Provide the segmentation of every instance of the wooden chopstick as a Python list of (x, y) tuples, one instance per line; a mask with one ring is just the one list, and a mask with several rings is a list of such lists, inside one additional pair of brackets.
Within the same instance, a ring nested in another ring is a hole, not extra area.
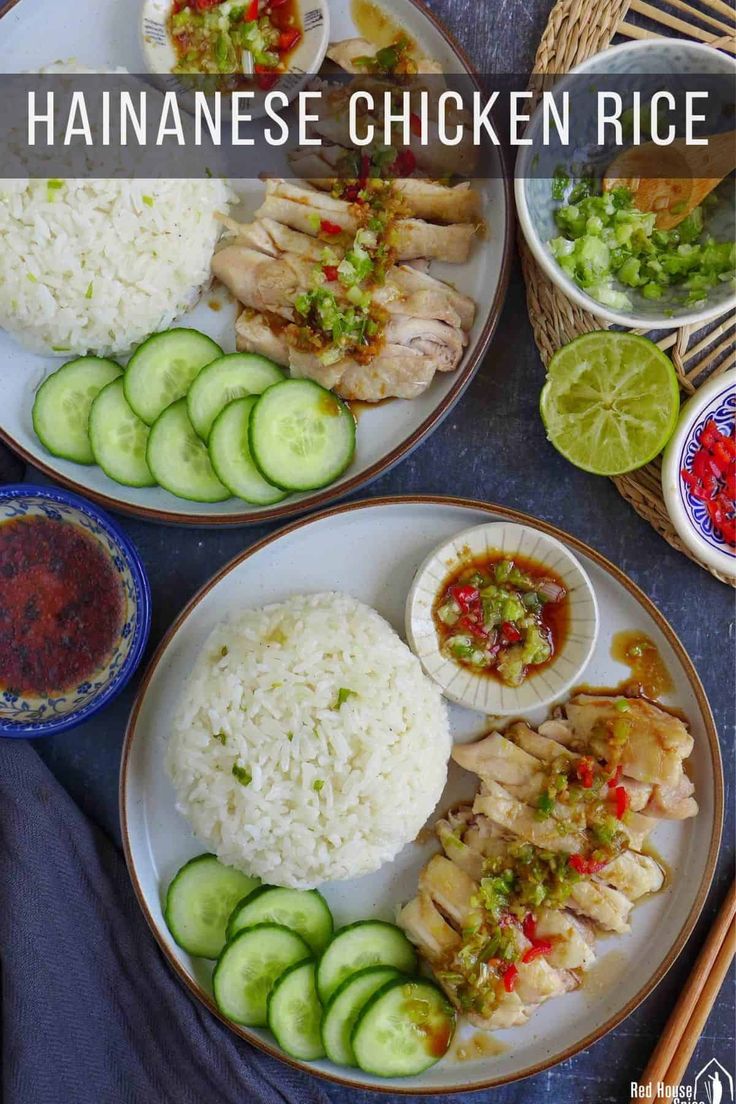
[[(650, 1100), (662, 1099), (664, 1095), (657, 1092), (657, 1085), (677, 1086), (687, 1066), (724, 979), (736, 950), (736, 882), (731, 887), (711, 929), (688, 980), (640, 1079), (639, 1086), (651, 1086), (650, 1093), (643, 1098)], [(631, 1104), (641, 1100), (642, 1096), (632, 1095)]]

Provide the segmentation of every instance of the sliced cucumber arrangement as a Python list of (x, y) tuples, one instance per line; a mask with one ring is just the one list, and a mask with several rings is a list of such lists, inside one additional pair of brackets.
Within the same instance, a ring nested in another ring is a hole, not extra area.
[(179, 946), (193, 956), (216, 959), (225, 945), (227, 922), (235, 904), (258, 885), (258, 880), (220, 862), (213, 854), (203, 854), (191, 860), (180, 869), (169, 886), (164, 907), (164, 917), (171, 933)]
[(90, 409), (94, 400), (111, 381), (122, 375), (122, 368), (111, 360), (93, 356), (84, 356), (68, 362), (46, 379), (37, 391), (32, 411), (32, 420), (36, 434), (48, 451), (56, 456), (83, 464), (93, 464), (95, 460), (88, 431)]
[(213, 989), (216, 1002), (221, 1012), (233, 1021), (248, 1026), (267, 1026), (268, 1020), (267, 1007), (268, 997), (275, 980), (291, 966), (310, 956), (308, 945), (297, 934), (282, 926), (274, 924), (262, 924), (240, 931), (226, 945), (219, 957), (213, 975)]
[(283, 368), (263, 356), (246, 352), (226, 354), (210, 337), (193, 329), (177, 328), (149, 336), (134, 352), (124, 370), (110, 359), (87, 355), (68, 362), (41, 383), (31, 412), (35, 433), (51, 454), (86, 465), (96, 463), (114, 482), (131, 487), (159, 486), (182, 499), (213, 503), (233, 495), (255, 506), (273, 506), (292, 492), (318, 489), (336, 480), (351, 462), (355, 451), (355, 421), (346, 403), (311, 380), (286, 378)]
[(125, 398), (122, 378), (118, 377), (102, 389), (92, 403), (89, 414), (88, 429), (90, 444), (95, 461), (109, 477), (121, 484), (140, 487), (156, 485), (146, 459), (146, 451), (149, 433), (149, 428), (131, 409)]
[(369, 998), (389, 981), (401, 977), (400, 972), (393, 967), (375, 966), (366, 968), (348, 977), (334, 992), (325, 1007), (321, 1028), (324, 1050), (329, 1059), (338, 1065), (355, 1066), (356, 1060), (351, 1041), (352, 1032), (359, 1015)]
[(187, 414), (186, 400), (182, 398), (164, 410), (151, 427), (146, 454), (147, 463), (156, 481), (162, 487), (181, 498), (203, 502), (219, 502), (231, 496), (229, 490), (218, 479), (212, 466), (206, 446), (196, 434)]
[(455, 1028), (455, 1012), (435, 983), (412, 976), (416, 968), (416, 953), (402, 931), (393, 924), (377, 920), (358, 921), (333, 933), (333, 917), (325, 900), (318, 891), (259, 885), (258, 880), (221, 864), (214, 855), (204, 854), (185, 864), (173, 879), (166, 896), (164, 916), (175, 941), (190, 954), (217, 959), (212, 978), (214, 998), (223, 1016), (249, 1028), (268, 1026), (281, 1049), (295, 1060), (312, 1061), (325, 1056), (338, 1065), (356, 1066), (380, 1076), (408, 1076), (421, 1072), (439, 1060), (448, 1048)]
[(251, 454), (265, 479), (287, 491), (305, 491), (320, 488), (336, 480), (351, 462), (355, 449), (355, 421), (350, 410), (342, 400), (313, 381), (304, 379), (289, 379), (270, 387), (263, 393), (251, 412), (249, 434)]
[(333, 919), (326, 902), (317, 890), (306, 891), (280, 887), (262, 886), (254, 891), (232, 911), (227, 930), (227, 939), (231, 939), (239, 930), (265, 922), (273, 922), (287, 927), (301, 936), (314, 954), (320, 954), (329, 943), (333, 930)]
[(152, 335), (135, 351), (128, 364), (124, 377), (125, 396), (132, 409), (147, 425), (152, 425), (166, 408), (186, 395), (196, 376), (203, 367), (222, 355), (222, 349), (210, 338), (196, 330), (180, 328)]
[(317, 984), (321, 1000), (326, 1003), (345, 979), (368, 966), (378, 965), (391, 966), (408, 975), (416, 970), (416, 952), (402, 930), (394, 925), (383, 921), (358, 921), (339, 930), (320, 960), (317, 973)]
[(221, 482), (235, 495), (248, 502), (259, 505), (269, 505), (283, 500), (289, 493), (269, 483), (262, 475), (252, 459), (249, 443), (249, 422), (252, 409), (257, 400), (256, 395), (234, 400), (218, 415), (209, 434), (208, 449), (213, 468)]
[(386, 1077), (400, 1077), (417, 1075), (436, 1063), (447, 1050), (455, 1029), (456, 1017), (453, 1007), (437, 985), (427, 980), (402, 978), (390, 981), (370, 998), (358, 1016), (351, 1040), (356, 1060), (363, 1071)]
[(275, 982), (269, 996), (267, 1005), (268, 1025), (277, 1042), (288, 1055), (298, 1059), (312, 1061), (325, 1055), (320, 1030), (322, 1007), (316, 990), (314, 961), (307, 960), (288, 968)]
[(248, 396), (259, 395), (270, 386), (285, 379), (283, 371), (271, 361), (259, 355), (250, 353), (235, 353), (222, 356), (208, 364), (195, 376), (187, 395), (188, 412), (196, 432), (204, 441), (208, 441), (211, 429), (219, 413), (230, 403), (236, 399)]

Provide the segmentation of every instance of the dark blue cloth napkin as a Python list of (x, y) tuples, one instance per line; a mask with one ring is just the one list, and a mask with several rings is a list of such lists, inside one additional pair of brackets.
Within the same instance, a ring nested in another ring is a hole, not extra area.
[(260, 1053), (233, 1035), (191, 997), (166, 965), (135, 901), (123, 859), (111, 842), (83, 815), (28, 742), (0, 739), (0, 956), (2, 987), (2, 1099), (5, 1104), (331, 1104), (323, 1084)]

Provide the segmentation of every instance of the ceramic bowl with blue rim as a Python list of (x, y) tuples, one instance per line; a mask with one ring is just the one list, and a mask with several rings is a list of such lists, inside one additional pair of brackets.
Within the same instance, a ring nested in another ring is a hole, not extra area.
[[(140, 662), (148, 639), (151, 617), (150, 587), (140, 558), (134, 546), (108, 515), (80, 497), (55, 488), (17, 484), (0, 487), (0, 526), (13, 520), (37, 516), (78, 526), (100, 546), (121, 585), (122, 601), (119, 623), (112, 644), (100, 666), (84, 681), (62, 691), (32, 697), (4, 685), (0, 669), (0, 736), (26, 738), (55, 734), (83, 723), (110, 702), (126, 685)], [(0, 594), (4, 582), (0, 576)]]
[[(576, 105), (571, 111), (571, 133), (575, 149), (561, 144), (556, 129), (551, 126), (548, 143), (542, 142), (544, 117), (540, 108), (534, 112), (524, 134), (534, 144), (520, 147), (515, 165), (515, 198), (518, 217), (525, 240), (544, 274), (577, 306), (611, 323), (648, 330), (700, 324), (736, 308), (736, 289), (731, 279), (709, 290), (701, 302), (689, 305), (675, 296), (667, 300), (647, 299), (639, 288), (617, 287), (627, 295), (631, 305), (623, 309), (598, 302), (559, 266), (548, 243), (559, 234), (554, 215), (559, 203), (552, 195), (552, 179), (558, 166), (577, 176), (574, 165), (585, 166), (584, 172), (599, 180), (622, 148), (613, 144), (612, 127), (607, 129), (608, 146), (598, 144), (596, 111), (584, 105), (586, 95), (594, 96), (599, 88), (625, 89), (634, 81), (643, 103), (664, 85), (670, 92), (687, 93), (693, 80), (706, 82), (712, 91), (736, 80), (736, 59), (708, 45), (669, 38), (653, 38), (619, 44), (590, 57), (555, 82), (555, 93), (567, 91)], [(733, 241), (736, 234), (736, 209), (731, 199), (733, 191), (727, 182), (713, 194), (717, 203), (708, 213), (706, 229), (717, 241)], [(732, 129), (729, 120), (723, 129)]]
[(722, 434), (733, 435), (736, 418), (736, 369), (732, 369), (709, 381), (684, 405), (675, 432), (664, 453), (662, 468), (662, 485), (665, 502), (672, 522), (685, 545), (703, 563), (729, 578), (736, 579), (736, 549), (713, 524), (705, 502), (695, 497), (682, 476), (683, 469), (690, 470), (695, 456), (700, 447), (700, 436), (706, 423), (713, 420)]

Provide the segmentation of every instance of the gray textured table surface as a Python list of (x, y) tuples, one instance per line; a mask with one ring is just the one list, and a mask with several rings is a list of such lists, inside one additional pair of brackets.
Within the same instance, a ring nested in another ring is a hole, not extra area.
[[(664, 543), (619, 496), (612, 484), (572, 469), (546, 442), (536, 408), (543, 372), (527, 320), (522, 282), (516, 265), (502, 319), (485, 363), (457, 408), (431, 438), (394, 471), (372, 485), (363, 495), (430, 492), (475, 497), (512, 506), (553, 522), (594, 546), (630, 575), (655, 602), (674, 627), (696, 664), (713, 707), (722, 745), (727, 786), (727, 817), (716, 879), (701, 920), (683, 955), (654, 993), (623, 1025), (589, 1050), (538, 1077), (505, 1088), (452, 1099), (474, 1101), (491, 1098), (498, 1104), (536, 1104), (540, 1101), (576, 1104), (621, 1104), (629, 1099), (630, 1084), (645, 1064), (733, 874), (734, 660), (733, 598), (730, 591)], [(154, 601), (152, 647), (189, 596), (224, 562), (269, 531), (267, 527), (219, 531), (191, 531), (161, 527), (124, 519), (123, 526), (139, 547), (151, 579)], [(117, 775), (124, 725), (134, 690), (131, 686), (109, 709), (81, 729), (36, 744), (44, 759), (84, 809), (118, 840)], [(549, 0), (433, 0), (431, 7), (447, 24), (482, 72), (527, 72), (550, 8)], [(690, 1076), (714, 1056), (731, 1068), (734, 1045), (733, 984), (723, 990), (694, 1055)], [(335, 1104), (392, 1099), (330, 1087)], [(34, 472), (27, 473), (35, 481), (44, 481)]]

